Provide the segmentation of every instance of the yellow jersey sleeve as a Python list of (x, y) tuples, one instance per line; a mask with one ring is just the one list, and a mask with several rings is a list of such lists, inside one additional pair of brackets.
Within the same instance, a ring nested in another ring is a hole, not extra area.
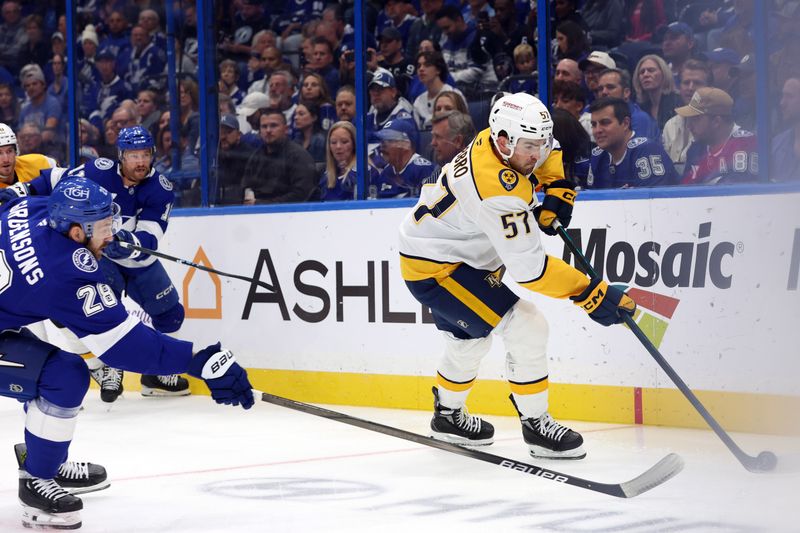
[(565, 179), (564, 169), (563, 165), (562, 152), (559, 145), (554, 141), (556, 143), (554, 148), (543, 165), (534, 171), (534, 175), (537, 181), (541, 185), (547, 185), (555, 181)]
[(16, 157), (15, 174), (19, 182), (28, 182), (38, 177), (41, 171), (55, 167), (57, 163), (54, 159), (41, 154), (27, 154)]

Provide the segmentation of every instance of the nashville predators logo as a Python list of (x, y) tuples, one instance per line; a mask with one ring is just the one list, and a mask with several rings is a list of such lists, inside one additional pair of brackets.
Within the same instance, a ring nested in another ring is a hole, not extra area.
[(499, 174), (499, 179), (501, 184), (507, 191), (511, 191), (515, 188), (519, 181), (519, 177), (517, 173), (512, 170), (508, 169), (502, 169)]

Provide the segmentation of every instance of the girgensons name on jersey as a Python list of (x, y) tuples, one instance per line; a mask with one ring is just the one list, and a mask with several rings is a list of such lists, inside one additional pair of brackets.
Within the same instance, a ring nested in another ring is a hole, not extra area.
[(33, 285), (44, 277), (44, 273), (40, 266), (30, 235), (30, 223), (28, 217), (27, 201), (23, 201), (11, 207), (7, 222), (9, 230), (9, 239), (13, 253), (13, 257), (28, 284)]

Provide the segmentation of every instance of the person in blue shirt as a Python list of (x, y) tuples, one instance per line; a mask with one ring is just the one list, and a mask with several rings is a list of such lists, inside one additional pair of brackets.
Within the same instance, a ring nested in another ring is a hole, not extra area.
[[(376, 132), (382, 129), (388, 122), (400, 119), (406, 120), (415, 125), (413, 114), (413, 105), (406, 99), (400, 95), (396, 87), (394, 76), (387, 69), (379, 68), (375, 72), (368, 88), (371, 105), (366, 118), (367, 140), (371, 143), (378, 142)], [(413, 137), (416, 142), (419, 134), (415, 132)]]
[(655, 120), (641, 109), (635, 102), (631, 101), (631, 80), (630, 75), (626, 70), (614, 68), (602, 71), (598, 77), (597, 96), (601, 98), (613, 97), (625, 100), (629, 106), (631, 118), (631, 128), (635, 133), (635, 137), (643, 137), (661, 144), (661, 132)]
[(597, 147), (592, 150), (589, 171), (586, 181), (587, 188), (619, 188), (672, 185), (678, 182), (679, 178), (670, 159), (660, 144), (642, 137), (637, 137), (630, 127), (631, 122), (630, 109), (627, 102), (619, 98), (598, 98), (590, 106), (592, 129)]
[(413, 139), (416, 129), (413, 123), (400, 119), (389, 121), (376, 135), (381, 142), (380, 151), (387, 164), (381, 171), (377, 180), (370, 189), (370, 198), (395, 198), (418, 197), (420, 189), (424, 181), (436, 171), (434, 165), (416, 152), (416, 143)]
[[(166, 231), (175, 196), (172, 182), (153, 168), (154, 140), (148, 131), (140, 125), (121, 129), (117, 141), (118, 161), (102, 158), (95, 159), (72, 169), (56, 168), (46, 170), (30, 182), (0, 190), (0, 201), (14, 195), (49, 195), (60, 180), (69, 177), (85, 177), (101, 185), (113, 194), (121, 209), (122, 227), (116, 235), (116, 241), (104, 249), (104, 255), (99, 263), (101, 271), (118, 298), (125, 292), (151, 317), (154, 329), (164, 333), (173, 333), (181, 327), (184, 319), (184, 309), (179, 300), (177, 291), (157, 258), (122, 245), (122, 241), (153, 250), (157, 249), (159, 241)], [(176, 375), (162, 376), (142, 375), (142, 394), (149, 395), (189, 395), (188, 381)], [(95, 358), (87, 361), (98, 379), (102, 368), (101, 389), (103, 401), (112, 402), (122, 393), (122, 372), (118, 372), (112, 367), (101, 367)]]
[(15, 399), (25, 404), (25, 443), (14, 447), (20, 464), (18, 496), (23, 507), (22, 523), (27, 527), (80, 528), (82, 500), (73, 494), (107, 488), (105, 468), (89, 463), (84, 471), (67, 457), (82, 402), (88, 389), (89, 372), (81, 357), (37, 339), (24, 326), (48, 319), (60, 322), (108, 365), (137, 372), (168, 373), (186, 372), (205, 381), (215, 401), (249, 408), (255, 403), (247, 374), (218, 342), (198, 351), (191, 342), (175, 339), (142, 324), (135, 315), (129, 314), (108, 282), (99, 264), (104, 250), (118, 242), (112, 241), (114, 228), (118, 227), (119, 206), (113, 202), (112, 192), (86, 177), (71, 177), (58, 183), (49, 197), (31, 196), (11, 199), (0, 206), (0, 243), (2, 288), (0, 295), (0, 347), (4, 363), (0, 367), (0, 396)]

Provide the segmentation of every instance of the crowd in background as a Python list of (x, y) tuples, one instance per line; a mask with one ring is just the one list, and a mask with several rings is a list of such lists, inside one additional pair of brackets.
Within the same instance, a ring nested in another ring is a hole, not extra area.
[[(552, 111), (567, 177), (583, 188), (598, 188), (797, 180), (800, 173), (800, 0), (774, 0), (767, 3), (768, 52), (769, 90), (770, 131), (756, 131), (755, 10), (762, 4), (749, 0), (555, 0), (551, 5)], [(355, 51), (352, 1), (296, 0), (235, 0), (215, 3), (220, 137), (217, 174), (210, 196), (214, 205), (344, 200), (358, 197), (355, 158)], [(416, 197), (420, 187), (487, 125), (491, 100), (499, 91), (538, 93), (536, 2), (518, 0), (389, 0), (365, 2), (368, 112), (365, 120), (369, 154), (368, 198)], [(156, 138), (156, 168), (176, 181), (181, 205), (199, 205), (199, 115), (197, 19), (194, 2), (184, 1), (178, 15), (176, 41), (179, 139), (171, 138), (164, 5), (158, 0), (91, 0), (80, 3), (77, 22), (81, 158), (116, 157), (115, 138), (122, 127), (142, 123)], [(67, 136), (66, 21), (61, 2), (4, 0), (0, 34), (0, 120), (17, 131), (21, 153), (45, 153), (64, 163)], [(771, 176), (758, 172), (757, 134), (771, 137)]]

